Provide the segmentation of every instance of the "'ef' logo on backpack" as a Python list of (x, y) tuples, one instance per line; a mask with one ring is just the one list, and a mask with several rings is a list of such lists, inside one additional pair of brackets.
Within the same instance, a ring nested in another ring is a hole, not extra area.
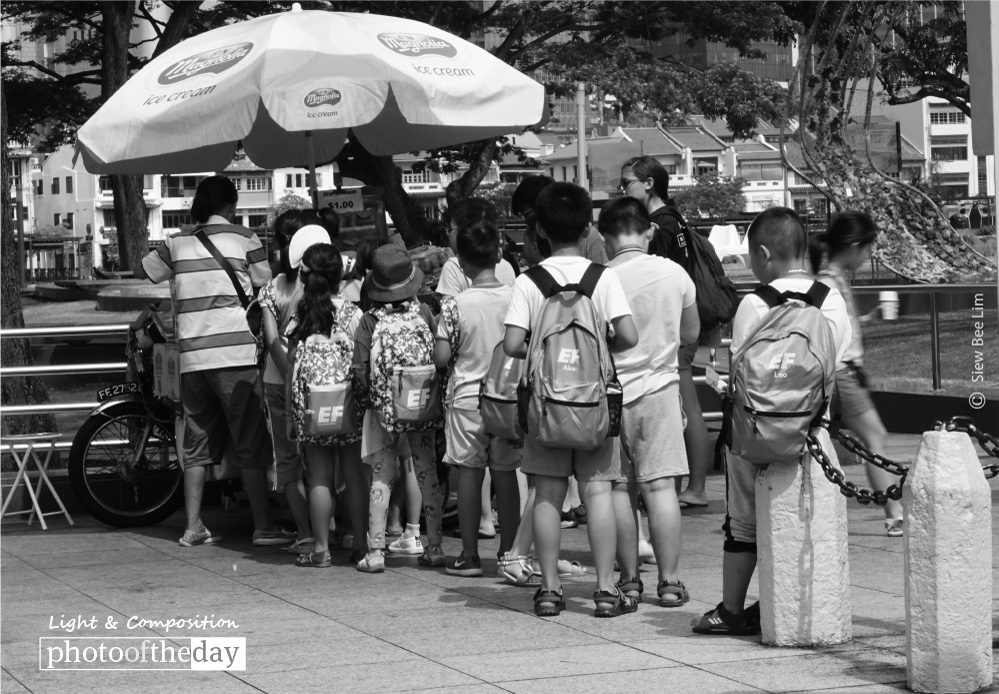
[(787, 370), (794, 362), (796, 354), (791, 352), (774, 355), (767, 367), (770, 370), (774, 370), (775, 377), (780, 378), (788, 378)]
[(343, 419), (344, 410), (344, 406), (334, 406), (330, 407), (320, 407), (318, 412), (317, 421), (318, 424), (326, 425), (335, 423)]
[(429, 387), (417, 390), (412, 390), (407, 392), (407, 407), (410, 409), (419, 409), (425, 407), (429, 401), (430, 393)]
[(580, 353), (578, 349), (568, 348), (562, 348), (559, 354), (558, 363), (564, 365), (563, 370), (575, 371), (576, 369), (573, 365), (579, 364), (580, 358)]

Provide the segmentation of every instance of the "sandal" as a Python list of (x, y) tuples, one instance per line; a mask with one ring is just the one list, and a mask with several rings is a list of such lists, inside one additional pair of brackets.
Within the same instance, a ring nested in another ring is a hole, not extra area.
[(303, 555), (312, 552), (314, 548), (314, 537), (300, 538), (290, 545), (282, 548), (283, 550), (293, 554)]
[(582, 575), (586, 574), (586, 568), (578, 561), (569, 562), (569, 561), (560, 559), (557, 563), (557, 569), (559, 577), (569, 577)]
[(634, 598), (628, 596), (617, 586), (615, 592), (605, 591), (595, 591), (593, 598), (596, 606), (594, 616), (598, 618), (610, 618), (622, 615), (636, 612), (638, 608), (638, 601)]
[(563, 593), (539, 588), (534, 595), (534, 606), (535, 614), (540, 617), (550, 617), (559, 616), (560, 612), (567, 607), (566, 605)]
[(640, 578), (636, 578), (626, 579), (622, 577), (617, 583), (617, 587), (628, 597), (635, 600), (639, 603), (643, 602), (644, 585)]
[(497, 570), (499, 576), (515, 586), (526, 587), (539, 587), (543, 584), (540, 572), (534, 571), (529, 559), (522, 556), (514, 556), (508, 553), (499, 558)]
[(446, 566), (446, 557), (440, 547), (439, 545), (435, 548), (428, 547), (418, 559), (418, 563), (423, 566), (434, 567), (441, 567)]
[(360, 572), (369, 573), (381, 573), (385, 571), (385, 565), (384, 552), (377, 550), (368, 552), (356, 565), (356, 570)]
[(746, 624), (746, 611), (737, 615), (733, 615), (725, 608), (723, 603), (719, 603), (717, 607), (705, 613), (699, 618), (695, 618), (692, 622), (693, 633), (709, 635), (727, 635), (740, 636), (755, 633), (754, 628)]
[(327, 568), (332, 566), (330, 551), (323, 552), (309, 552), (301, 555), (296, 558), (295, 565), (300, 567), (309, 568)]
[[(657, 593), (662, 607), (680, 607), (690, 600), (689, 595), (683, 583), (679, 581), (673, 582), (663, 580), (660, 582), (657, 588)], [(665, 599), (666, 595), (675, 595), (676, 599)]]

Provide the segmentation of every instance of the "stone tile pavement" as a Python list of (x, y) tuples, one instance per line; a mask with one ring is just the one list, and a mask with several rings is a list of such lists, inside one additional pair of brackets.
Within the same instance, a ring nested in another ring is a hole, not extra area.
[[(720, 600), (724, 479), (716, 473), (709, 478), (710, 507), (684, 511), (684, 554), (680, 568), (693, 600), (682, 609), (664, 609), (645, 603), (636, 614), (603, 621), (592, 617), (593, 576), (566, 580), (568, 611), (557, 618), (539, 619), (532, 614), (532, 591), (504, 585), (493, 576), (497, 539), (480, 543), (487, 577), (467, 580), (417, 566), (415, 558), (389, 558), (386, 574), (371, 576), (358, 573), (348, 564), (347, 551), (336, 551), (331, 570), (300, 570), (280, 549), (251, 546), (248, 510), (208, 510), (205, 521), (226, 539), (218, 545), (186, 549), (176, 545), (184, 523), (180, 513), (155, 528), (111, 530), (78, 513), (74, 529), (54, 518), (48, 532), (26, 527), (21, 520), (3, 521), (0, 532), (0, 692), (45, 694), (175, 692), (222, 694), (332, 691), (344, 694), (370, 692), (446, 692), (452, 694), (659, 691), (721, 693), (752, 692), (852, 692), (870, 694), (905, 690), (905, 657), (902, 541), (884, 536), (881, 511), (849, 502), (850, 574), (853, 591), (854, 640), (832, 648), (782, 649), (762, 646), (759, 637), (704, 637), (691, 634), (688, 622)], [(246, 637), (245, 672), (103, 672), (40, 670), (39, 636), (145, 637), (180, 647), (193, 635)], [(179, 629), (152, 625), (128, 628), (128, 619), (195, 618), (231, 619), (239, 628)], [(585, 528), (563, 532), (563, 557), (589, 563)], [(97, 628), (68, 633), (55, 627), (61, 618), (97, 616)], [(891, 457), (912, 459), (919, 437), (894, 436)], [(863, 481), (862, 467), (848, 466), (848, 478)], [(447, 537), (446, 552), (460, 552), (460, 541)], [(118, 629), (107, 628), (108, 618), (118, 621)], [(654, 573), (647, 573), (647, 584), (655, 585)], [(999, 527), (994, 505), (993, 528)]]

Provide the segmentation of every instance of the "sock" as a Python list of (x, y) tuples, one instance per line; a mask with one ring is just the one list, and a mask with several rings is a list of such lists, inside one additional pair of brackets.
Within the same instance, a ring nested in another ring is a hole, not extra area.
[(419, 524), (411, 524), (407, 523), (404, 533), (407, 537), (416, 538), (420, 538), (420, 528)]

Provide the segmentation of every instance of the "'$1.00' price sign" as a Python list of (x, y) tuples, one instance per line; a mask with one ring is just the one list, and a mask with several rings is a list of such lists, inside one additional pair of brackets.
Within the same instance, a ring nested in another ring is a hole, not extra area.
[(340, 213), (348, 212), (357, 212), (363, 210), (364, 206), (360, 189), (352, 189), (350, 190), (339, 190), (319, 191), (319, 204), (323, 207), (329, 207)]

